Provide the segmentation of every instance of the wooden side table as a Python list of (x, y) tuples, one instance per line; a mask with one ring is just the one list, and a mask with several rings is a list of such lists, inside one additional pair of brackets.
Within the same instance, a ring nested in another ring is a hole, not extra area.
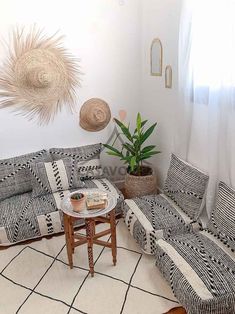
[[(79, 213), (73, 212), (69, 197), (64, 199), (61, 204), (61, 208), (63, 212), (64, 221), (64, 225), (66, 244), (68, 259), (70, 268), (73, 269), (73, 255), (76, 247), (81, 246), (79, 245), (87, 244), (88, 258), (90, 271), (92, 278), (94, 275), (93, 244), (95, 244), (110, 248), (112, 249), (113, 264), (116, 265), (117, 252), (116, 237), (116, 229), (115, 210), (116, 202), (115, 198), (112, 194), (108, 195), (108, 200), (106, 208), (102, 210), (94, 211), (96, 210), (91, 211), (85, 210)], [(86, 235), (82, 235), (74, 233), (74, 222), (78, 219), (85, 219)], [(110, 223), (110, 228), (98, 233), (97, 234), (95, 230), (96, 222)], [(106, 235), (111, 235), (111, 243), (99, 239)], [(97, 189), (93, 189), (89, 190), (78, 190), (82, 193), (97, 192)]]

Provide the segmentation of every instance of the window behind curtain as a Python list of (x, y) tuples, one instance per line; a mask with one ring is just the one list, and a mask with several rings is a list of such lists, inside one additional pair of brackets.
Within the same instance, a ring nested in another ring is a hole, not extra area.
[(192, 11), (191, 30), (191, 48), (189, 60), (189, 66), (192, 72), (192, 80), (193, 98), (194, 102), (208, 103), (209, 91), (214, 90), (214, 91), (234, 87), (235, 90), (235, 0), (191, 0)]

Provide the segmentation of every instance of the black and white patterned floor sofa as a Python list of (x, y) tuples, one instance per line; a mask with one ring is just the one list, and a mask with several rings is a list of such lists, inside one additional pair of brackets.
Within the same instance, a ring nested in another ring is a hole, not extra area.
[(48, 151), (44, 150), (8, 159), (0, 160), (0, 245), (4, 245), (8, 246), (17, 242), (63, 231), (63, 221), (60, 206), (61, 201), (65, 195), (79, 188), (98, 188), (115, 193), (118, 200), (117, 213), (121, 212), (121, 205), (123, 200), (123, 196), (115, 186), (107, 179), (103, 177), (100, 162), (100, 158), (101, 144), (95, 144), (86, 146), (74, 148), (53, 148)]
[(191, 232), (187, 234), (180, 234), (163, 239), (156, 241), (156, 264), (164, 276), (170, 284), (175, 295), (180, 302), (186, 309), (188, 314), (235, 314), (235, 191), (221, 181), (218, 190), (216, 206), (212, 212), (207, 229), (196, 232)]
[(200, 215), (204, 205), (204, 199), (209, 177), (201, 171), (172, 154), (170, 165), (165, 183), (164, 190), (162, 194), (134, 198), (125, 200), (123, 208), (124, 219), (131, 234), (145, 252), (149, 254), (155, 254), (156, 250), (156, 240), (161, 238), (170, 236), (179, 233), (186, 233), (192, 230), (198, 230), (200, 227)]

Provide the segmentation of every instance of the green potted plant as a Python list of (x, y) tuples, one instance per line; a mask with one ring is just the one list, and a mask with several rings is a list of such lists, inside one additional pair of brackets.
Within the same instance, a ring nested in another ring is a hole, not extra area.
[[(125, 193), (128, 198), (132, 198), (138, 196), (147, 195), (156, 192), (156, 176), (154, 171), (150, 166), (144, 165), (144, 161), (161, 152), (156, 150), (155, 149), (156, 145), (151, 145), (145, 146), (144, 144), (153, 132), (157, 124), (158, 123), (154, 123), (153, 125), (146, 129), (147, 120), (142, 120), (140, 113), (137, 113), (136, 126), (135, 130), (131, 133), (130, 125), (127, 126), (117, 119), (114, 120), (120, 130), (120, 132), (117, 136), (112, 145), (104, 144), (104, 145), (108, 150), (107, 152), (109, 155), (119, 157), (127, 166), (127, 171), (125, 179)], [(122, 135), (124, 139), (121, 143), (121, 149), (116, 148), (115, 145), (117, 138)]]

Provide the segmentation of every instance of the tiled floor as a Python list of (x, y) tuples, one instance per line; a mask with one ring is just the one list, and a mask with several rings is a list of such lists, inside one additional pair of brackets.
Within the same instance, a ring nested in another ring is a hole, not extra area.
[[(19, 313), (30, 314), (73, 314), (77, 313), (100, 314), (157, 314), (163, 313), (173, 307), (177, 306), (177, 302), (169, 287), (155, 266), (153, 257), (143, 254), (129, 233), (124, 223), (120, 220), (117, 227), (118, 261), (116, 267), (112, 265), (111, 250), (98, 246), (94, 246), (95, 268), (95, 275), (92, 279), (89, 274), (86, 246), (81, 246), (75, 250), (74, 261), (75, 266), (71, 271), (68, 267), (64, 236), (55, 237), (49, 240), (45, 239), (34, 242), (29, 245), (17, 245), (6, 250), (0, 251), (0, 314), (7, 314)], [(101, 230), (107, 226), (100, 224), (97, 228)]]

